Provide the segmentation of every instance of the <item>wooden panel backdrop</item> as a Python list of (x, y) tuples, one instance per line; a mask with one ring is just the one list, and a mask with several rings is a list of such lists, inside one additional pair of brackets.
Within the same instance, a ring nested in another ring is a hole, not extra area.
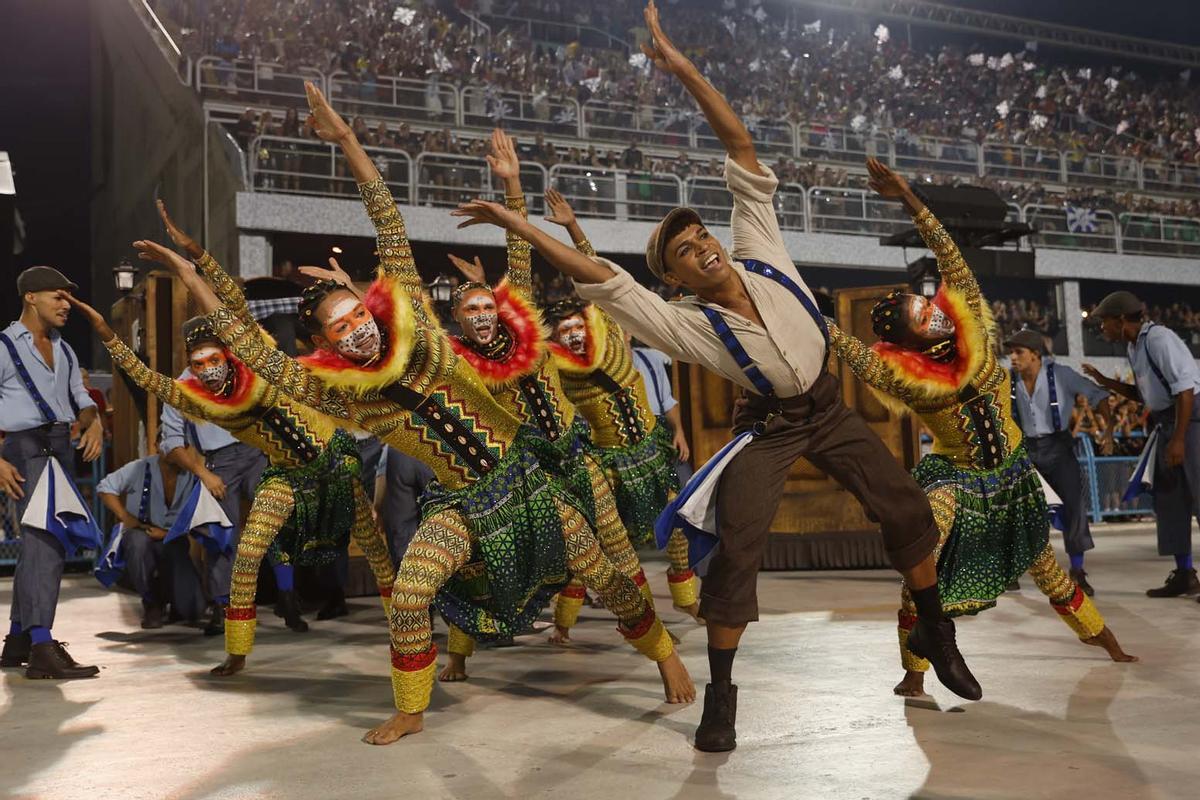
[[(806, 569), (888, 567), (877, 524), (869, 520), (855, 497), (803, 458), (794, 465), (772, 527), (771, 540), (763, 562), (766, 569)], [(739, 388), (696, 364), (675, 364), (675, 376), (683, 406), (684, 424), (690, 435), (694, 465), (702, 464), (730, 440), (732, 410)], [(914, 467), (919, 450), (916, 427), (910, 418), (891, 414), (837, 358), (831, 357), (828, 369), (840, 378), (845, 402), (863, 416), (907, 470)], [(874, 302), (896, 286), (844, 289), (835, 293), (838, 325), (868, 342), (874, 341), (869, 314)], [(758, 502), (757, 498), (746, 498), (744, 502)]]

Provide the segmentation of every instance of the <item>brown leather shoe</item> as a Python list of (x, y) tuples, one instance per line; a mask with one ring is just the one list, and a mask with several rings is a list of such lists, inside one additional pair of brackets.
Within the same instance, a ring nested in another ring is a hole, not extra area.
[(78, 679), (95, 677), (99, 672), (99, 667), (79, 665), (67, 652), (64, 645), (56, 641), (32, 644), (30, 659), (25, 674), (29, 679)]
[(1174, 597), (1200, 593), (1200, 580), (1195, 569), (1185, 570), (1175, 569), (1169, 575), (1163, 586), (1146, 591), (1146, 595), (1153, 598)]

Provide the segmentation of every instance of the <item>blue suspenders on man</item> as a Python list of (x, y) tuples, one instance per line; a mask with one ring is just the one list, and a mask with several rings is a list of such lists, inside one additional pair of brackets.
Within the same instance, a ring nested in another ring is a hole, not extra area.
[[(740, 343), (721, 313), (709, 307), (703, 307), (702, 310), (716, 334), (735, 361), (760, 394), (770, 398), (775, 395), (774, 387), (758, 368)], [(814, 302), (795, 281), (777, 269), (761, 261), (751, 259), (741, 262), (747, 272), (770, 279), (781, 285), (793, 294), (817, 325), (823, 336), (825, 344), (825, 356), (828, 356), (829, 334), (828, 325)]]
[[(1047, 384), (1049, 396), (1053, 427), (1053, 432), (1057, 433), (1063, 430), (1061, 412), (1056, 387), (1055, 371), (1052, 364), (1047, 364), (1046, 368)], [(1010, 396), (1012, 416), (1019, 427), (1021, 423), (1017, 395), (1017, 387), (1020, 376), (1016, 369), (1012, 367), (1011, 374)], [(1031, 392), (1030, 397), (1031, 409), (1033, 402), (1033, 396)]]
[[(5, 333), (0, 333), (0, 342), (7, 350), (20, 378), (38, 409), (47, 424), (52, 424), (58, 421), (56, 416), (34, 382), (32, 377), (10, 338)], [(68, 361), (68, 399), (73, 412), (78, 416), (79, 408), (70, 390), (69, 385), (70, 376), (75, 368), (75, 362), (69, 347), (63, 342), (62, 351)]]
[(635, 358), (645, 365), (646, 373), (650, 378), (654, 393), (654, 396), (661, 414), (665, 405), (665, 398), (658, 380), (656, 373), (652, 364), (645, 354), (635, 349), (633, 352)]
[(138, 516), (138, 522), (149, 525), (153, 524), (150, 518), (151, 490), (152, 484), (152, 467), (148, 461), (144, 466), (143, 479)]

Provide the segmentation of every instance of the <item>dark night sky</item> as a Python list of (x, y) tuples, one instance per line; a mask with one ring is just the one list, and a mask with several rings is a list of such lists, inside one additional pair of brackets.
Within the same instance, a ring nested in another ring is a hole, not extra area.
[[(0, 139), (0, 150), (7, 150), (14, 165), (18, 207), (26, 227), (26, 251), (16, 260), (16, 270), (38, 263), (55, 266), (80, 284), (83, 297), (90, 295), (90, 139), (89, 2), (85, 0), (0, 0)], [(19, 314), (14, 275), (4, 276), (0, 291), (1, 326)], [(83, 360), (88, 361), (90, 331), (75, 318), (67, 333)]]
[(945, 4), (967, 8), (1041, 20), (1071, 26), (1192, 45), (1200, 44), (1200, 17), (1195, 0), (1139, 0), (1135, 3), (1118, 0), (938, 0)]

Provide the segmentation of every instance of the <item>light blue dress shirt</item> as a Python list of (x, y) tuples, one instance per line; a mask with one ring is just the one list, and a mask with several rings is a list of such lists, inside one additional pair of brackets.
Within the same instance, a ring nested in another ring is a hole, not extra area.
[[(165, 456), (175, 449), (191, 444), (206, 454), (239, 441), (222, 427), (208, 422), (194, 422), (197, 442), (186, 436), (185, 427), (188, 421), (178, 410), (171, 406), (163, 404), (160, 419), (160, 431), (159, 452)], [(186, 368), (177, 379), (183, 380), (193, 376)]]
[[(1136, 342), (1128, 345), (1128, 355), (1138, 389), (1146, 406), (1153, 412), (1163, 411), (1174, 404), (1174, 396), (1186, 390), (1200, 393), (1200, 371), (1197, 367), (1195, 358), (1180, 337), (1167, 327), (1148, 322), (1143, 325)], [(1152, 359), (1170, 388), (1164, 387), (1151, 366)]]
[(678, 405), (672, 391), (668, 367), (672, 363), (670, 358), (660, 351), (651, 348), (637, 347), (633, 349), (635, 367), (643, 377), (652, 412), (656, 416), (661, 416)]
[(1055, 433), (1047, 375), (1047, 370), (1053, 369), (1060, 414), (1060, 431), (1069, 429), (1071, 416), (1076, 396), (1083, 395), (1094, 409), (1109, 397), (1109, 392), (1080, 374), (1068, 366), (1055, 363), (1053, 359), (1045, 358), (1036, 380), (1032, 397), (1029, 393), (1023, 380), (1018, 376), (1016, 382), (1017, 411), (1023, 433), (1030, 437), (1044, 436)]
[[(16, 320), (3, 331), (12, 342), (34, 383), (59, 422), (70, 423), (77, 419), (69, 398), (73, 397), (80, 410), (96, 406), (83, 385), (77, 357), (58, 331), (52, 330), (49, 335), (52, 343), (53, 367), (49, 366), (35, 345), (32, 334), (22, 322)], [(47, 421), (42, 415), (21, 378), (7, 348), (0, 346), (0, 430), (11, 433), (43, 426)], [(70, 349), (70, 361), (64, 353)]]
[(149, 466), (151, 477), (150, 499), (148, 518), (141, 521), (169, 530), (182, 509), (195, 485), (196, 479), (191, 473), (180, 470), (176, 478), (174, 495), (168, 503), (166, 498), (159, 458), (156, 454), (130, 462), (102, 479), (96, 492), (123, 496), (126, 509), (135, 517), (139, 516), (145, 469)]

